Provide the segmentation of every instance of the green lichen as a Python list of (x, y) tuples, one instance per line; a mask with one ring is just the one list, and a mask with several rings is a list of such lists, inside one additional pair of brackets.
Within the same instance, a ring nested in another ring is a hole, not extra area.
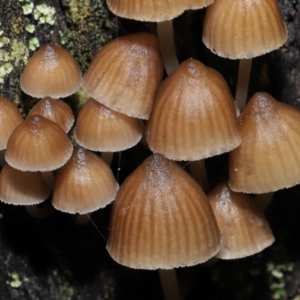
[(35, 20), (38, 21), (38, 24), (45, 24), (54, 25), (56, 17), (55, 19), (55, 16), (56, 12), (54, 7), (46, 5), (45, 3), (38, 5), (34, 8), (33, 15)]
[(29, 50), (34, 51), (40, 46), (39, 41), (36, 37), (33, 37), (29, 39), (28, 42), (28, 46)]
[[(23, 42), (20, 42), (16, 39), (11, 40), (7, 38), (6, 39), (7, 43), (4, 44), (7, 45), (6, 50), (2, 49), (0, 49), (0, 62), (5, 62), (4, 64), (0, 64), (0, 84), (4, 83), (4, 80), (6, 76), (7, 76), (13, 71), (14, 67), (19, 67), (20, 65), (24, 65), (28, 62), (29, 52), (27, 48), (24, 44)], [(3, 39), (5, 38), (4, 36)]]
[(35, 25), (31, 24), (27, 24), (25, 27), (26, 31), (30, 33), (33, 33), (35, 30)]
[(270, 274), (269, 279), (269, 285), (270, 289), (272, 292), (272, 299), (278, 300), (277, 299), (283, 300), (287, 299), (287, 294), (286, 287), (285, 278), (287, 274), (293, 271), (294, 265), (294, 264), (289, 262), (278, 264), (277, 264), (273, 262), (269, 262), (267, 265), (267, 272)]
[(10, 63), (6, 63), (0, 66), (0, 84), (4, 83), (4, 78), (9, 74), (10, 74), (13, 69), (13, 65)]
[(11, 280), (6, 282), (8, 284), (13, 288), (19, 288), (22, 284), (22, 283), (20, 279), (18, 274), (16, 273), (12, 273), (11, 275), (10, 273)]
[(25, 0), (19, 0), (19, 2), (20, 2), (22, 6), (23, 12), (24, 15), (28, 15), (32, 13), (34, 5), (31, 1)]
[(9, 38), (4, 36), (5, 37), (1, 37), (0, 40), (0, 48), (1, 48), (6, 45), (10, 42), (10, 39)]

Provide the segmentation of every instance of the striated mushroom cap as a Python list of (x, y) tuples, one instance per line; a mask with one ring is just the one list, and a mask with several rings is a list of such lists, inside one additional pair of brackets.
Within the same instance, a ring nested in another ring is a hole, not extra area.
[(49, 97), (44, 97), (46, 98), (41, 99), (31, 110), (27, 116), (27, 118), (33, 115), (40, 115), (52, 121), (57, 124), (67, 133), (71, 128), (74, 122), (74, 116), (71, 109), (64, 101), (57, 99), (53, 99)]
[(6, 99), (0, 96), (0, 130), (1, 128), (0, 135), (0, 150), (6, 149), (8, 140), (13, 131), (23, 120), (23, 118), (21, 114), (17, 108), (13, 103)]
[(34, 205), (42, 202), (50, 196), (51, 190), (44, 180), (40, 172), (25, 172), (17, 170), (6, 164), (3, 168), (0, 174), (0, 200), (6, 204), (21, 205)]
[(220, 74), (216, 71), (207, 67), (200, 62), (193, 59), (190, 59), (183, 62), (175, 72), (162, 83), (155, 101), (152, 114), (146, 128), (146, 137), (149, 147), (153, 152), (162, 154), (168, 158), (174, 160), (197, 160), (220, 154), (231, 150), (239, 145), (241, 141), (237, 124), (234, 103), (226, 82)]
[(158, 154), (154, 154), (143, 162), (125, 181), (118, 192), (111, 216), (110, 231), (107, 247), (108, 251), (114, 260), (123, 265), (138, 269), (171, 269), (176, 267), (191, 266), (206, 261), (217, 253), (220, 248), (220, 234), (211, 208), (200, 186), (184, 171), (174, 162), (170, 161)]
[(25, 67), (20, 80), (21, 89), (27, 94), (33, 97), (40, 98), (48, 96), (54, 98), (61, 98), (66, 97), (76, 92), (80, 87), (82, 76), (79, 67), (73, 57), (64, 49), (53, 44), (46, 44), (37, 51), (29, 60)]
[(256, 93), (250, 100), (243, 113), (239, 117), (238, 121), (242, 137), (242, 144), (230, 153), (229, 185), (232, 190), (248, 193), (265, 193), (293, 186), (300, 183), (300, 130), (300, 112), (289, 105), (276, 101), (272, 96), (266, 93)]
[(39, 115), (33, 115), (20, 124), (13, 132), (8, 142), (5, 158), (9, 165), (16, 169), (24, 171), (52, 171), (64, 165), (68, 161), (72, 154), (73, 148), (72, 144), (65, 132), (55, 123)]
[(53, 206), (58, 210), (69, 213), (76, 214), (74, 213), (84, 214), (92, 212), (107, 205), (113, 201), (119, 186), (115, 179), (111, 170), (107, 164), (99, 157), (95, 154), (81, 147), (76, 147), (70, 160), (58, 172), (56, 177), (52, 200)]
[(83, 79), (82, 87), (88, 95), (110, 108), (129, 116), (144, 119), (148, 119), (151, 111), (154, 98), (162, 78), (164, 70), (163, 63), (160, 55), (158, 42), (156, 37), (150, 33), (142, 32), (121, 37), (110, 42), (98, 51), (90, 65)]
[(77, 143), (89, 150), (111, 152), (122, 151), (132, 147), (140, 141), (143, 129), (140, 120), (133, 118), (112, 110), (91, 98), (85, 104), (81, 109), (78, 115), (75, 130), (75, 136)]
[(220, 250), (216, 257), (223, 259), (233, 259), (240, 258), (255, 254), (261, 251), (272, 244), (274, 241), (274, 236), (266, 218), (261, 210), (257, 207), (252, 198), (245, 194), (233, 192), (224, 181), (217, 186), (209, 193), (208, 198), (211, 205), (219, 227), (221, 232), (222, 240), (222, 245)]
[(286, 26), (281, 16), (279, 8), (276, 0), (215, 0), (213, 4), (207, 8), (204, 22), (203, 37), (204, 44), (213, 52), (222, 57), (234, 59), (243, 59), (252, 58), (270, 52), (279, 48), (286, 42), (288, 35)]
[(199, 9), (208, 5), (214, 1), (212, 0), (173, 0), (172, 2), (168, 0), (154, 0), (150, 1), (146, 0), (108, 0), (107, 4), (110, 10), (115, 14), (122, 17), (142, 21), (146, 21), (159, 22), (173, 19), (181, 14), (186, 10), (191, 9)]

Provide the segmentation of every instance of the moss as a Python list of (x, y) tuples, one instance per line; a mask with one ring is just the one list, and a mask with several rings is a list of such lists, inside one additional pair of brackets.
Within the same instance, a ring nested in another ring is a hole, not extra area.
[(108, 19), (108, 13), (104, 3), (104, 1), (99, 1), (81, 0), (77, 1), (73, 0), (63, 0), (62, 2), (66, 15), (67, 26), (60, 30), (61, 39), (66, 47), (68, 49), (78, 62), (84, 73), (86, 70), (93, 56), (98, 49), (109, 40), (111, 39), (111, 35), (106, 32), (108, 32), (105, 27), (107, 23), (104, 21)]

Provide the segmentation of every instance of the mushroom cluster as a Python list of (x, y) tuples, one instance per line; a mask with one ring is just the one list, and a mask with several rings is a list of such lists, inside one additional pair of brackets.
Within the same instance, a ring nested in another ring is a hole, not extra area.
[[(74, 117), (71, 108), (63, 101), (55, 98), (65, 97), (74, 93), (79, 89), (82, 79), (81, 72), (73, 57), (64, 49), (52, 44), (47, 44), (39, 49), (31, 58), (25, 68), (21, 77), (21, 87), (23, 91), (34, 97), (43, 97), (31, 110), (24, 121), (19, 112), (8, 100), (2, 99), (2, 106), (9, 107), (8, 117), (4, 117), (5, 107), (2, 111), (3, 120), (16, 114), (14, 124), (6, 123), (7, 141), (3, 143), (3, 148), (7, 145), (5, 156), (6, 163), (0, 175), (0, 200), (6, 203), (28, 205), (38, 204), (48, 198), (53, 189), (52, 203), (55, 208), (64, 212), (84, 214), (94, 211), (107, 205), (114, 199), (118, 186), (110, 168), (99, 156), (81, 147), (76, 147), (73, 152), (73, 145), (67, 134), (73, 125)], [(54, 177), (52, 171), (56, 172)]]
[[(285, 156), (286, 148), (297, 149), (300, 138), (294, 124), (300, 122), (300, 113), (286, 105), (281, 104), (265, 93), (256, 93), (238, 118), (234, 102), (224, 77), (216, 71), (193, 59), (189, 59), (179, 64), (169, 59), (174, 55), (162, 40), (149, 33), (142, 32), (114, 39), (98, 51), (82, 80), (80, 69), (70, 54), (58, 46), (47, 44), (34, 54), (26, 66), (21, 78), (21, 86), (24, 92), (34, 97), (43, 98), (30, 112), (24, 122), (19, 115), (12, 122), (11, 111), (3, 122), (12, 124), (3, 147), (7, 144), (5, 159), (7, 163), (0, 174), (0, 200), (10, 204), (15, 197), (17, 204), (33, 205), (48, 198), (53, 187), (52, 205), (63, 212), (85, 214), (105, 206), (114, 200), (107, 250), (116, 261), (131, 268), (146, 269), (168, 269), (199, 264), (215, 256), (224, 259), (240, 258), (259, 252), (273, 243), (274, 237), (262, 210), (247, 196), (240, 193), (261, 193), (291, 186), (300, 182), (299, 166), (300, 158), (296, 150)], [(207, 9), (203, 37), (204, 43), (217, 54), (236, 59), (247, 58), (273, 50), (285, 42), (287, 32), (275, 1), (216, 1)], [(114, 13), (127, 18), (160, 22), (167, 21), (188, 9), (195, 9), (210, 5), (213, 1), (194, 0), (176, 1), (170, 7), (170, 1), (138, 1), (134, 2), (111, 0), (107, 3)], [(230, 151), (229, 183), (221, 183), (207, 197), (199, 184), (173, 160), (195, 161)], [(128, 177), (119, 189), (110, 169), (94, 151), (107, 152), (123, 151), (137, 144), (143, 136), (144, 126), (143, 120), (147, 120), (145, 135), (149, 147), (154, 153)], [(75, 149), (67, 134), (75, 121), (72, 111), (60, 98), (73, 94), (81, 86), (90, 98), (79, 111), (74, 132), (77, 145)], [(249, 34), (251, 42), (243, 37), (246, 26), (241, 25), (247, 18), (242, 14), (237, 18), (232, 17), (236, 10), (261, 21), (263, 30), (252, 28), (262, 34), (257, 38), (264, 44), (258, 48), (259, 41)], [(53, 184), (41, 176), (58, 169)], [(268, 23), (275, 23), (279, 30), (268, 30)], [(168, 76), (163, 82), (164, 64)], [(230, 5), (224, 10), (231, 12), (224, 15), (223, 5)], [(15, 178), (22, 184), (16, 188)], [(222, 30), (220, 37), (213, 35)], [(233, 28), (240, 31), (229, 32)], [(233, 40), (223, 40), (228, 36)], [(286, 131), (293, 132), (288, 137)]]

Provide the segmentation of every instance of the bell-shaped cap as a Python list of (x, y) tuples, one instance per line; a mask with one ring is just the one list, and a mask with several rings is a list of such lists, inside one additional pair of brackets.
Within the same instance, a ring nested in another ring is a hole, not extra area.
[(151, 116), (146, 129), (146, 137), (149, 147), (153, 152), (162, 154), (168, 158), (174, 160), (197, 160), (220, 154), (231, 150), (237, 147), (241, 142), (237, 124), (234, 103), (226, 82), (218, 72), (193, 59), (190, 59), (183, 62), (176, 71), (163, 82), (156, 98)]
[(111, 152), (122, 151), (132, 147), (138, 143), (142, 136), (143, 127), (140, 120), (128, 116), (112, 110), (91, 98), (84, 105), (80, 110), (77, 118), (75, 132), (75, 137), (78, 144), (90, 150), (105, 152)]
[(110, 232), (107, 247), (108, 251), (114, 260), (123, 265), (138, 269), (171, 269), (176, 267), (191, 266), (205, 261), (214, 256), (220, 250), (220, 234), (211, 208), (203, 191), (190, 175), (174, 162), (170, 161), (158, 154), (154, 154), (143, 162), (125, 181), (120, 188), (113, 207), (110, 226)]
[(59, 170), (57, 174), (53, 191), (52, 202), (53, 206), (58, 210), (69, 213), (76, 214), (74, 213), (84, 214), (92, 212), (100, 208), (102, 208), (113, 201), (118, 190), (119, 186), (115, 179), (111, 170), (107, 164), (97, 155), (81, 147), (76, 147), (70, 160)]
[(5, 158), (9, 165), (16, 169), (24, 171), (52, 171), (64, 165), (68, 161), (72, 154), (73, 146), (70, 140), (64, 131), (55, 123), (39, 115), (33, 115), (21, 123), (13, 132), (8, 142)]
[(208, 197), (221, 232), (222, 241), (222, 245), (220, 250), (216, 257), (223, 259), (233, 259), (240, 258), (255, 254), (261, 251), (272, 244), (274, 241), (274, 236), (266, 218), (261, 210), (257, 207), (252, 198), (245, 194), (232, 192), (226, 183), (224, 182), (218, 185), (209, 193)]
[(80, 87), (82, 76), (78, 65), (72, 56), (64, 49), (53, 44), (46, 44), (37, 51), (29, 60), (25, 67), (20, 80), (21, 89), (27, 94), (33, 97), (40, 98), (48, 96), (54, 98), (61, 98), (66, 97), (76, 92)]
[(210, 50), (219, 56), (234, 59), (246, 59), (255, 57), (270, 52), (279, 48), (286, 42), (288, 35), (286, 26), (281, 16), (279, 8), (276, 0), (215, 0), (213, 4), (209, 6), (206, 12), (204, 23), (203, 36), (203, 42)]
[(67, 133), (71, 128), (74, 122), (74, 116), (71, 109), (64, 101), (57, 99), (53, 99), (49, 97), (44, 97), (46, 98), (41, 99), (31, 110), (27, 116), (27, 118), (33, 115), (40, 115), (52, 121), (57, 124)]
[(162, 60), (160, 55), (158, 42), (156, 37), (152, 34), (144, 32), (133, 34), (117, 38), (107, 44), (97, 52), (88, 69), (84, 77), (82, 87), (88, 95), (110, 108), (117, 111), (132, 117), (143, 119), (148, 119), (151, 111), (154, 98), (162, 78), (164, 69)]
[(145, 0), (108, 0), (107, 3), (110, 10), (115, 14), (122, 17), (142, 21), (146, 21), (159, 22), (173, 19), (181, 14), (186, 10), (191, 9), (199, 9), (208, 5), (212, 3), (214, 0), (175, 0), (171, 1), (167, 0), (151, 0), (153, 1)]
[(6, 204), (21, 205), (34, 205), (40, 203), (45, 200), (50, 196), (51, 190), (44, 180), (40, 172), (25, 172), (17, 170), (6, 164), (3, 168), (0, 174), (0, 200)]
[(278, 102), (270, 95), (266, 93), (256, 93), (250, 100), (245, 109), (238, 119), (239, 126), (241, 131), (242, 139), (241, 145), (230, 153), (229, 185), (232, 190), (248, 193), (265, 193), (293, 186), (300, 183), (300, 120), (300, 112), (294, 108), (286, 104)]
[(21, 114), (17, 108), (13, 103), (6, 99), (0, 96), (0, 150), (6, 149), (8, 140), (13, 131), (23, 120), (23, 118)]

